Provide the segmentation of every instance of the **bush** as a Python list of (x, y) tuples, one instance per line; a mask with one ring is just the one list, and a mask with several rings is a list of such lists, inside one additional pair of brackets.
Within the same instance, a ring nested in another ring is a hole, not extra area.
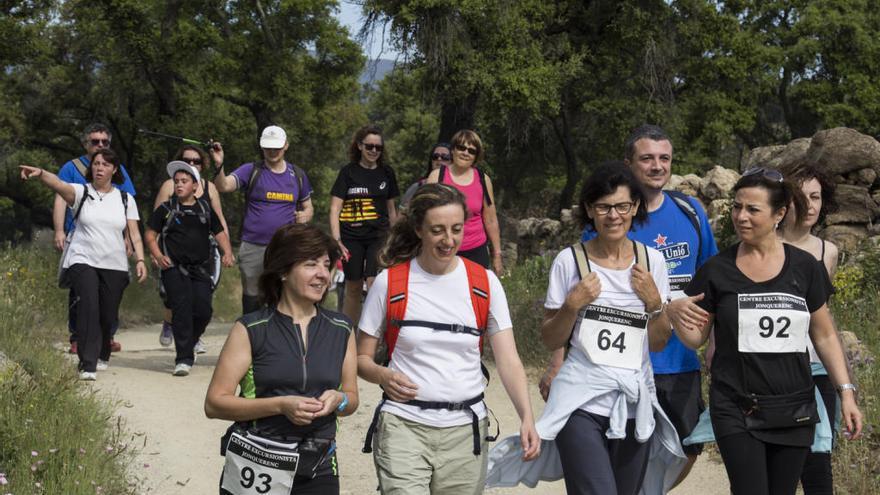
[(549, 279), (549, 273), (553, 258), (550, 254), (530, 258), (517, 265), (501, 280), (504, 287), (510, 309), (519, 355), (526, 366), (544, 367), (549, 359), (549, 354), (542, 341), (540, 333), (540, 327), (544, 312), (544, 301)]

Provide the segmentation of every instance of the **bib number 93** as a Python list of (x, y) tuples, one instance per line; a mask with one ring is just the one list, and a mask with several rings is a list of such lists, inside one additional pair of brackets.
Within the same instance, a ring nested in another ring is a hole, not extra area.
[[(241, 469), (240, 478), (241, 478), (240, 482), (243, 488), (250, 489), (252, 486), (258, 494), (267, 494), (271, 489), (272, 478), (269, 474), (263, 473), (256, 474), (251, 467), (246, 466)], [(258, 483), (256, 487), (254, 487), (256, 481)]]

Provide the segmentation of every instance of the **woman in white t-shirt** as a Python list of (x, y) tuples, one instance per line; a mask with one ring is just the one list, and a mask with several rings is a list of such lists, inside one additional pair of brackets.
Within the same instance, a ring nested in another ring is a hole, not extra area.
[(111, 330), (118, 319), (118, 310), (123, 292), (129, 281), (129, 269), (125, 243), (126, 228), (136, 256), (136, 271), (139, 283), (147, 278), (143, 247), (138, 225), (139, 216), (136, 203), (131, 195), (122, 192), (113, 184), (121, 184), (123, 180), (117, 155), (108, 148), (93, 153), (86, 176), (88, 183), (84, 185), (66, 183), (53, 174), (40, 168), (21, 165), (21, 179), (26, 180), (36, 177), (62, 197), (74, 213), (74, 228), (69, 232), (62, 265), (78, 298), (77, 323), (77, 337), (80, 379), (91, 381), (96, 380), (96, 371), (107, 369), (111, 352), (110, 345)]
[[(456, 255), (462, 239), (467, 209), (463, 195), (450, 185), (426, 184), (414, 194), (407, 214), (394, 225), (379, 261), (389, 268), (379, 273), (367, 296), (359, 324), (358, 367), (360, 377), (383, 386), (383, 400), (377, 408), (364, 451), (373, 451), (381, 493), (429, 492), (435, 494), (483, 493), (486, 470), (487, 410), (482, 398), (485, 386), (481, 372), (481, 343), (488, 336), (499, 375), (521, 419), (521, 445), (526, 461), (538, 456), (539, 446), (527, 390), (525, 373), (517, 351), (505, 294), (496, 274)], [(374, 358), (380, 337), (389, 347), (387, 367), (376, 364)]]

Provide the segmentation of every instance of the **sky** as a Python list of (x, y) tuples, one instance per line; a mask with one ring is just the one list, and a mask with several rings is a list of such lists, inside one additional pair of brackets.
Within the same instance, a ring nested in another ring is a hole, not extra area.
[[(359, 32), (363, 23), (361, 1), (357, 0), (339, 0), (339, 5), (340, 9), (336, 16), (342, 24), (347, 26), (353, 38)], [(388, 59), (393, 59), (397, 57), (397, 52), (391, 48), (390, 43), (386, 37), (384, 49), (381, 37), (381, 33), (377, 31), (371, 43), (369, 39), (364, 47), (364, 53), (371, 59), (379, 58)]]

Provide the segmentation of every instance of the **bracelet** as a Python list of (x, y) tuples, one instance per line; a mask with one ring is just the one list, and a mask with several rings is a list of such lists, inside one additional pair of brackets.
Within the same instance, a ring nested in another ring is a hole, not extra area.
[(341, 392), (343, 396), (343, 400), (342, 401), (337, 408), (337, 412), (343, 412), (347, 406), (349, 402), (349, 398), (345, 392)]
[(854, 384), (850, 383), (846, 383), (839, 385), (837, 388), (838, 392), (841, 393), (846, 390), (850, 390), (854, 392), (855, 393), (857, 389), (857, 388)]
[(137, 259), (136, 261), (136, 265), (139, 262), (144, 262), (145, 264), (145, 260), (143, 259)]
[(647, 312), (648, 314), (648, 320), (652, 320), (658, 317), (662, 314), (665, 309), (668, 303), (664, 301), (659, 308), (653, 311)]

